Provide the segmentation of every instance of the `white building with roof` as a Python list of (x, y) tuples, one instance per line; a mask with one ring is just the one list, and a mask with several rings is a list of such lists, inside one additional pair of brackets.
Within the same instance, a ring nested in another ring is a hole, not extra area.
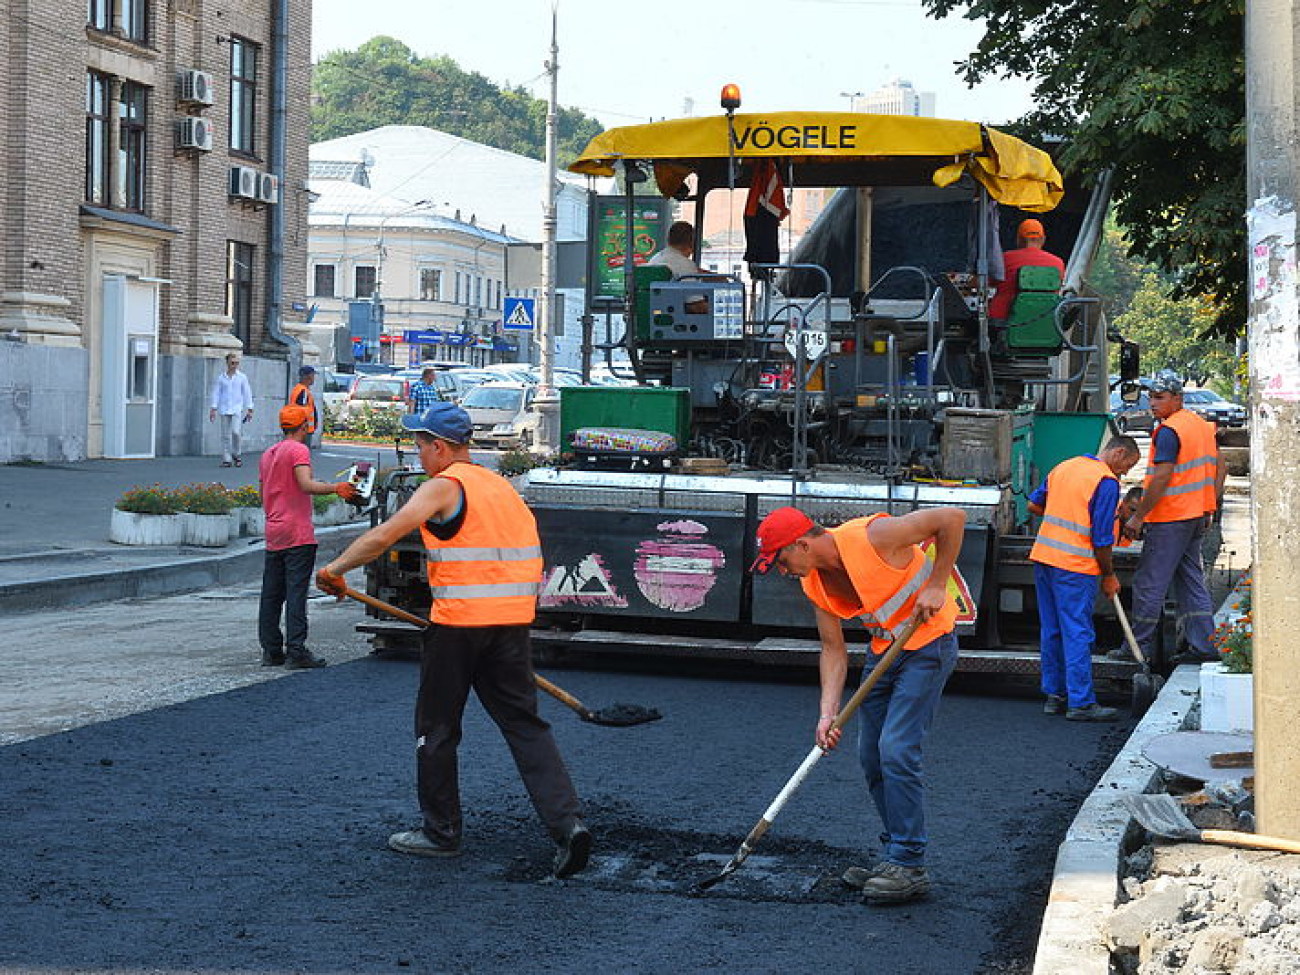
[[(312, 327), (350, 337), (355, 359), (406, 366), (429, 360), (456, 361), (477, 364), (516, 359), (519, 342), (502, 332), (507, 235), (440, 213), (426, 201), (407, 202), (353, 181), (365, 172), (313, 162), (310, 189), (314, 197), (309, 213), (308, 288), (314, 311)], [(320, 178), (320, 171), (336, 178)]]
[(927, 117), (935, 117), (935, 93), (918, 91), (908, 79), (894, 78), (884, 85), (856, 99), (856, 110), (867, 113)]
[[(333, 304), (325, 294), (314, 294), (320, 314), (347, 315), (346, 302), (368, 294), (371, 271), (356, 271), (371, 266), (385, 306), (386, 361), (405, 363), (416, 357), (491, 361), (502, 358), (537, 361), (537, 350), (525, 340), (515, 356), (504, 345), (530, 333), (503, 331), (500, 324), (503, 297), (508, 294), (535, 294), (511, 287), (504, 246), (508, 241), (541, 242), (546, 168), (543, 162), (422, 126), (390, 125), (311, 145), (312, 190), (321, 196), (311, 207), (308, 280), (317, 292), (328, 290), (329, 267), (335, 267)], [(458, 346), (413, 350), (395, 337), (428, 313), (443, 325), (430, 327), (439, 333), (455, 322), (458, 309), (463, 329), (496, 341), (491, 348), (463, 348), (465, 355), (452, 355)], [(584, 240), (588, 230), (587, 178), (561, 171), (557, 176), (556, 216), (558, 241)], [(577, 364), (579, 354), (584, 296), (581, 289), (562, 290), (564, 320), (556, 322), (555, 365)], [(380, 267), (378, 243), (381, 220), (386, 254)], [(446, 242), (446, 247), (430, 250), (433, 241)], [(436, 280), (438, 299), (429, 299)], [(368, 250), (360, 243), (368, 232)]]

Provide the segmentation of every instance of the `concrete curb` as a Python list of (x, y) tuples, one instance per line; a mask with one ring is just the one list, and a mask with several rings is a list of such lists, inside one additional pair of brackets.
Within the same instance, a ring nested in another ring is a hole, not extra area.
[(1148, 792), (1161, 769), (1142, 755), (1144, 746), (1153, 738), (1185, 728), (1199, 690), (1199, 668), (1185, 664), (1176, 669), (1119, 754), (1088, 796), (1060, 845), (1035, 957), (1033, 975), (1107, 975), (1111, 970), (1110, 955), (1103, 938), (1103, 925), (1113, 911), (1118, 895), (1118, 866), (1125, 854), (1124, 843), (1132, 818), (1122, 802), (1126, 795)]
[[(178, 594), (216, 587), (236, 585), (260, 579), (265, 547), (260, 541), (236, 551), (221, 551), (208, 556), (172, 559), (146, 565), (59, 576), (18, 583), (0, 585), (0, 614), (84, 606), (100, 602)], [(334, 556), (370, 527), (367, 523), (316, 528), (319, 564)]]

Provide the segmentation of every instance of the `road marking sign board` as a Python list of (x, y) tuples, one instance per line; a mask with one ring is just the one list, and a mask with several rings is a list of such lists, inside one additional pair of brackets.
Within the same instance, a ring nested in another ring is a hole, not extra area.
[(504, 299), (503, 318), (503, 328), (511, 330), (533, 330), (535, 319), (535, 299), (530, 298), (508, 297)]

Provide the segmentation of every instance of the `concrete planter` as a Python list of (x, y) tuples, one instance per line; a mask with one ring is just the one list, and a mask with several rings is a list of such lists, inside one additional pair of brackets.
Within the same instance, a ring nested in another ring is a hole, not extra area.
[(260, 507), (248, 507), (242, 509), (242, 535), (250, 537), (260, 537), (265, 535), (266, 527), (266, 517), (264, 509)]
[(1253, 732), (1253, 674), (1237, 674), (1224, 672), (1222, 663), (1210, 662), (1201, 664), (1200, 673), (1201, 730), (1226, 732), (1237, 731)]
[(344, 502), (340, 501), (331, 505), (322, 512), (314, 513), (313, 522), (319, 526), (333, 526), (347, 523), (352, 519), (353, 507)]
[(111, 513), (109, 539), (113, 542), (125, 545), (180, 545), (185, 535), (181, 514), (168, 515), (146, 514), (122, 511), (114, 508)]
[(203, 547), (224, 547), (230, 539), (230, 519), (228, 514), (212, 515), (185, 512), (181, 514), (183, 529), (183, 544)]

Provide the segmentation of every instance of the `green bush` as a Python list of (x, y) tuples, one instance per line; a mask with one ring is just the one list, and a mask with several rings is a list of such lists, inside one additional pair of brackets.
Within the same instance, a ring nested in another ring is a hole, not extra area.
[(312, 495), (312, 502), (313, 511), (317, 514), (321, 514), (330, 508), (338, 499), (336, 495), (332, 494), (324, 495)]
[(226, 515), (234, 505), (231, 495), (221, 483), (194, 483), (178, 489), (175, 494), (181, 510), (190, 513), (208, 515)]
[(135, 486), (125, 491), (114, 506), (119, 510), (133, 513), (167, 515), (176, 514), (181, 510), (178, 500), (173, 491), (158, 484), (147, 486)]
[(498, 462), (497, 471), (504, 477), (513, 477), (539, 467), (562, 467), (573, 455), (545, 454), (518, 449), (502, 452)]

